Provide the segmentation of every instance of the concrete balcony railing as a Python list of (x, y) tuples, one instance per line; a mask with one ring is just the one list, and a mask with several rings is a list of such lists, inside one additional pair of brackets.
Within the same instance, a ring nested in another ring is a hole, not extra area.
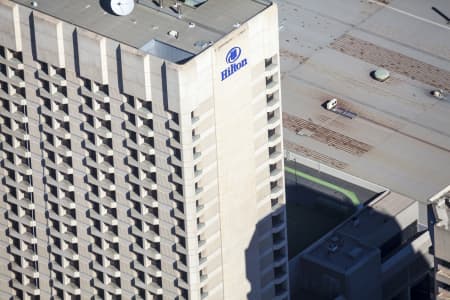
[(81, 86), (80, 89), (80, 93), (84, 96), (91, 98), (95, 98), (95, 99), (100, 101), (104, 103), (109, 103), (110, 101), (110, 99), (108, 95), (101, 91), (94, 92), (85, 87), (86, 86)]
[(49, 75), (45, 72), (42, 70), (37, 70), (37, 77), (42, 80), (47, 81), (59, 86), (66, 86), (67, 84), (67, 83), (66, 79), (59, 75), (60, 74)]
[(3, 64), (15, 69), (19, 70), (23, 70), (24, 68), (24, 64), (19, 60), (13, 57), (9, 59), (4, 58), (6, 57), (0, 56), (0, 64)]
[(51, 245), (51, 252), (58, 255), (71, 260), (77, 260), (79, 259), (79, 255), (76, 252), (69, 248), (63, 250), (53, 245), (52, 247)]
[(132, 244), (132, 251), (139, 254), (150, 257), (151, 258), (155, 260), (160, 260), (161, 258), (161, 254), (153, 248), (149, 247), (145, 249), (140, 246), (136, 244)]
[(13, 279), (11, 282), (13, 288), (23, 291), (31, 295), (35, 296), (39, 296), (40, 294), (40, 289), (33, 283), (35, 282), (30, 282), (27, 284), (23, 284), (18, 281), (19, 280)]
[(14, 262), (11, 262), (11, 270), (13, 270), (15, 272), (23, 274), (30, 278), (31, 278), (35, 279), (39, 277), (39, 272), (32, 266), (23, 267)]
[(90, 107), (89, 105), (85, 104), (81, 105), (82, 113), (93, 116), (99, 119), (109, 121), (107, 120), (111, 120), (111, 116), (110, 113), (105, 110), (100, 108), (95, 110)]
[(41, 97), (51, 99), (51, 100), (56, 102), (59, 104), (68, 104), (69, 100), (68, 102), (68, 97), (61, 93), (56, 91), (52, 93), (50, 93), (46, 90), (43, 88), (39, 88), (38, 91), (38, 96)]
[(441, 265), (439, 265), (437, 266), (436, 279), (438, 281), (444, 283), (450, 286), (450, 269), (447, 268)]

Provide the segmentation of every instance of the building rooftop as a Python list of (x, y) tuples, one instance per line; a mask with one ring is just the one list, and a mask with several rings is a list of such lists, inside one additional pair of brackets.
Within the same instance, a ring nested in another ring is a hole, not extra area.
[(437, 219), (436, 221), (438, 226), (446, 230), (450, 230), (450, 185), (432, 197), (430, 201), (433, 205), (434, 214)]
[[(434, 11), (433, 6), (450, 16), (450, 2), (446, 0), (414, 0), (374, 1), (345, 0), (338, 3), (331, 0), (307, 0), (297, 1), (279, 0), (280, 22), (280, 43), (284, 120), (286, 149), (291, 145), (302, 145), (303, 155), (332, 166), (350, 174), (383, 186), (413, 199), (424, 202), (450, 182), (450, 93), (450, 27), (445, 19)], [(390, 71), (390, 78), (383, 82), (375, 81), (370, 74), (380, 66)], [(339, 111), (350, 112), (347, 116), (326, 109), (321, 105), (333, 98), (337, 98)], [(441, 99), (432, 96), (431, 91), (443, 88), (445, 96)], [(349, 118), (353, 113), (357, 117)]]
[[(140, 49), (147, 45), (153, 40), (173, 46), (195, 55), (234, 29), (272, 4), (272, 1), (260, 0), (208, 0), (197, 7), (181, 4), (181, 16), (173, 6), (177, 1), (164, 0), (162, 9), (157, 2), (159, 1), (143, 0), (137, 1), (133, 11), (128, 16), (116, 16), (111, 11), (108, 0), (57, 0), (39, 0), (35, 1), (23, 0), (12, 0), (15, 2), (34, 9), (44, 13), (128, 45)], [(31, 2), (36, 2), (37, 6), (33, 7)], [(173, 34), (169, 34), (172, 30)]]
[(381, 246), (393, 236), (403, 230), (402, 226), (412, 223), (415, 218), (417, 218), (418, 210), (417, 201), (408, 198), (392, 192), (386, 192), (380, 196), (357, 214), (340, 225), (304, 252), (302, 255), (308, 258), (328, 267), (337, 269), (341, 272), (346, 272), (368, 258), (371, 254), (377, 254)]

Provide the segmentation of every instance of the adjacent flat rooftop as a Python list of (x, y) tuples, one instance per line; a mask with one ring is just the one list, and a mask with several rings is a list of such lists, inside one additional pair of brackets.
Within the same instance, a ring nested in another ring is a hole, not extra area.
[(366, 260), (372, 255), (377, 255), (376, 250), (381, 248), (384, 243), (403, 230), (399, 224), (411, 224), (418, 212), (416, 201), (395, 193), (390, 192), (385, 195), (381, 195), (379, 200), (370, 204), (353, 217), (340, 225), (318, 242), (305, 251), (302, 255), (315, 262), (335, 269), (339, 272), (346, 272), (353, 267)]
[[(280, 43), (283, 98), (285, 145), (287, 149), (382, 186), (416, 200), (424, 202), (450, 182), (450, 24), (435, 9), (450, 17), (450, 1), (446, 0), (343, 0), (337, 2), (333, 0), (278, 0), (280, 15)], [(338, 106), (358, 115), (352, 119), (327, 110), (321, 105), (331, 98), (338, 98)], [(390, 70), (391, 76), (386, 82), (377, 82), (369, 74), (379, 66)], [(448, 91), (443, 99), (434, 98), (430, 92), (439, 88)]]
[[(235, 29), (238, 24), (242, 24), (272, 4), (271, 1), (259, 0), (209, 0), (197, 7), (181, 4), (181, 14), (178, 13), (178, 9), (174, 7), (176, 1), (166, 0), (162, 1), (163, 7), (159, 6), (159, 1), (145, 0), (137, 1), (133, 12), (126, 16), (117, 16), (112, 13), (109, 7), (109, 0), (39, 0), (33, 1), (27, 0), (12, 0), (15, 2), (31, 8), (34, 1), (38, 5), (34, 9), (80, 27), (129, 45), (139, 49), (154, 39), (194, 54), (198, 54), (206, 47), (218, 40), (228, 33)], [(169, 35), (170, 30), (177, 32), (178, 36)]]

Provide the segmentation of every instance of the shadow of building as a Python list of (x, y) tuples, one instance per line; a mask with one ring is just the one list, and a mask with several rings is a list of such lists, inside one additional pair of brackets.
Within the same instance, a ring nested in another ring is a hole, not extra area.
[(254, 300), (289, 299), (289, 295), (287, 239), (286, 226), (286, 213), (284, 204), (279, 205), (273, 209), (271, 214), (266, 216), (258, 222), (253, 236), (250, 243), (245, 252), (246, 270), (247, 279), (250, 283), (251, 287), (251, 291), (247, 294), (247, 299)]
[(432, 285), (432, 274), (433, 258), (431, 252), (432, 243), (427, 228), (417, 223), (419, 210), (418, 202), (395, 193), (386, 192), (364, 208), (289, 261), (291, 294), (291, 299), (309, 300), (334, 299), (358, 300), (363, 299), (403, 299), (424, 300), (433, 298)]

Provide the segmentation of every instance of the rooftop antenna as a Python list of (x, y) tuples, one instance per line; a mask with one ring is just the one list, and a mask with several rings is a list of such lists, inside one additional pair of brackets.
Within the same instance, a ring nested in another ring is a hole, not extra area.
[(119, 16), (126, 16), (130, 14), (133, 11), (134, 7), (134, 0), (110, 0), (110, 2), (111, 8), (114, 13), (115, 14)]

